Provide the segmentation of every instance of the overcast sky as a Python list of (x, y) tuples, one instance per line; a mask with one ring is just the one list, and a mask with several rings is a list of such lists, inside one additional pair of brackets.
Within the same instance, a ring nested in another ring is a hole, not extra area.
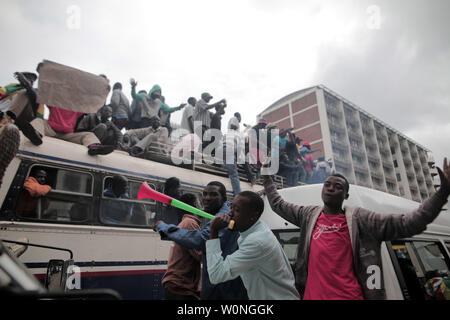
[[(175, 107), (191, 96), (199, 97), (206, 90), (214, 96), (213, 102), (225, 97), (228, 102), (223, 127), (234, 112), (240, 111), (244, 123), (254, 124), (258, 113), (280, 98), (297, 90), (319, 84), (326, 86), (431, 150), (440, 167), (444, 156), (450, 156), (448, 138), (450, 134), (450, 18), (450, 0), (421, 1), (407, 0), (384, 1), (372, 0), (339, 1), (269, 0), (191, 0), (187, 1), (115, 0), (68, 1), (64, 0), (2, 0), (2, 17), (0, 21), (2, 36), (0, 84), (13, 82), (13, 71), (34, 71), (38, 62), (47, 59), (96, 74), (105, 73), (113, 82), (122, 82), (125, 92), (130, 98), (129, 81), (131, 76), (138, 81), (138, 89), (149, 89), (155, 84), (159, 84), (168, 104)], [(180, 122), (181, 112), (173, 113), (172, 120)]]

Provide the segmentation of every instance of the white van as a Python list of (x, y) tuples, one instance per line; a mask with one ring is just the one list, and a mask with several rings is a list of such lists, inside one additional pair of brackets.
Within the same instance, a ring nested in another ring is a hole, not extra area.
[[(450, 277), (450, 217), (445, 206), (438, 217), (430, 224), (424, 232), (411, 238), (392, 241), (382, 243), (382, 267), (387, 299), (401, 300), (406, 299), (421, 300), (435, 298), (431, 292), (425, 288), (426, 281), (432, 277), (439, 278)], [(350, 185), (349, 199), (344, 202), (344, 206), (353, 207), (360, 207), (380, 213), (407, 213), (417, 208), (420, 203), (379, 191), (355, 185)], [(262, 219), (268, 223), (282, 245), (292, 264), (296, 262), (299, 229), (273, 212), (269, 204), (266, 196), (264, 196), (265, 206)], [(283, 189), (278, 191), (285, 201), (298, 205), (324, 205), (321, 196), (322, 184), (316, 184)], [(447, 298), (450, 299), (450, 291)]]

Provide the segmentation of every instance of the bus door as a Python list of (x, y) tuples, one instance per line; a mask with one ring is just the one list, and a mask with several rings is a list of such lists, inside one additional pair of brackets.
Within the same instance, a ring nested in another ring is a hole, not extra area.
[(386, 242), (403, 295), (406, 300), (450, 300), (450, 259), (442, 243), (437, 240), (417, 240), (398, 240)]

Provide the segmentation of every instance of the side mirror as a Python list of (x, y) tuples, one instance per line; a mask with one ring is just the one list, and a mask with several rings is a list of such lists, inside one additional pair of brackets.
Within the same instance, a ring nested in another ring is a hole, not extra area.
[(74, 260), (49, 260), (47, 268), (47, 272), (45, 282), (45, 287), (50, 291), (66, 291), (67, 287), (66, 285), (68, 274), (68, 268), (74, 265)]

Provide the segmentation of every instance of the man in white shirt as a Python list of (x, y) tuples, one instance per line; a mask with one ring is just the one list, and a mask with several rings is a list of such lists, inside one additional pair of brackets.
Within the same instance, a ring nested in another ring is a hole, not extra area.
[[(277, 239), (267, 225), (259, 219), (264, 209), (264, 203), (257, 193), (245, 190), (235, 197), (228, 215), (217, 216), (210, 224), (210, 239), (206, 243), (207, 268), (211, 284), (215, 284), (230, 280), (240, 276), (246, 289), (250, 300), (299, 300), (299, 295), (294, 284), (294, 275), (288, 259)], [(218, 236), (219, 230), (228, 226), (231, 220), (235, 221), (233, 230), (240, 231), (238, 242), (239, 249), (224, 259)]]
[(253, 186), (256, 181), (255, 177), (250, 168), (248, 163), (245, 159), (245, 142), (242, 136), (238, 131), (234, 130), (230, 130), (222, 137), (223, 145), (224, 167), (227, 171), (229, 176), (233, 191), (233, 193), (235, 196), (241, 192), (239, 175), (238, 168), (238, 164), (243, 163), (245, 172), (248, 180)]
[(235, 112), (233, 117), (229, 120), (228, 124), (228, 128), (229, 132), (231, 130), (239, 131), (240, 129), (241, 116), (239, 112)]
[(190, 132), (190, 133), (194, 133), (194, 117), (193, 119), (195, 104), (196, 106), (197, 101), (194, 97), (190, 97), (187, 102), (188, 102), (183, 112), (181, 123), (181, 128), (186, 130)]
[(201, 99), (197, 101), (196, 106), (195, 104), (194, 112), (193, 116), (194, 122), (197, 121), (201, 122), (202, 128), (201, 134), (202, 144), (202, 149), (206, 148), (206, 146), (211, 142), (207, 140), (203, 141), (203, 138), (206, 131), (211, 128), (211, 123), (212, 113), (208, 110), (213, 108), (222, 106), (226, 102), (225, 99), (220, 100), (220, 101), (213, 104), (207, 104), (214, 98), (208, 93), (206, 92), (201, 94)]

